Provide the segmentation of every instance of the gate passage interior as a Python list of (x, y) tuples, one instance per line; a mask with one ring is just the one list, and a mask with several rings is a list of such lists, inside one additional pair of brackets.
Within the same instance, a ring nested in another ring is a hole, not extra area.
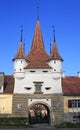
[(30, 108), (29, 113), (29, 122), (30, 124), (43, 123), (49, 123), (49, 111), (48, 107), (42, 104), (39, 103), (34, 105)]

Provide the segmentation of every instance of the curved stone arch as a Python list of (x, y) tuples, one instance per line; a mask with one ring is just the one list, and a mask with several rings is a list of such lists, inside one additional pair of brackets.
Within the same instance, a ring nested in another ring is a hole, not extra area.
[(28, 106), (28, 110), (30, 110), (31, 107), (35, 105), (40, 104), (44, 105), (47, 109), (49, 113), (49, 122), (47, 122), (51, 124), (51, 110), (52, 112), (51, 106), (48, 106), (50, 105), (42, 101), (35, 101), (35, 102), (31, 104)]
[(45, 105), (49, 110), (50, 111), (51, 111), (51, 107), (46, 103), (41, 101), (37, 101), (33, 103), (28, 106), (28, 110), (29, 109), (34, 105), (38, 104), (39, 103)]

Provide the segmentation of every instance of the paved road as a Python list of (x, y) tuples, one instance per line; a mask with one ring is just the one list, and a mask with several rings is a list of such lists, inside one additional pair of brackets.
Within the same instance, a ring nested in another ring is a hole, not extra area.
[[(54, 128), (50, 126), (46, 125), (43, 125), (45, 126), (38, 124), (40, 125), (36, 125), (32, 128), (23, 128), (11, 129), (3, 129), (6, 130), (80, 130), (80, 128)], [(1, 128), (0, 130), (2, 130)]]
[[(10, 128), (12, 129), (8, 128), (10, 129), (6, 128), (8, 129), (5, 128), (4, 130), (76, 130), (80, 130), (80, 128), (54, 128), (48, 125), (44, 125), (38, 124), (36, 125), (34, 125), (33, 128), (20, 128), (14, 129)], [(4, 129), (0, 129), (1, 130), (2, 130)]]
[[(26, 128), (14, 129), (3, 129), (6, 130), (80, 130), (80, 128), (53, 128), (47, 127), (49, 128)], [(2, 129), (0, 129), (0, 130), (4, 130)]]

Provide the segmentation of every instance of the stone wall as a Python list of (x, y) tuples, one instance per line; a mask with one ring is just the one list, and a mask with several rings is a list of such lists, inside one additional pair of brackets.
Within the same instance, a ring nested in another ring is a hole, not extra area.
[[(34, 99), (47, 99), (45, 100), (51, 99), (51, 105), (47, 104), (49, 103), (41, 102), (41, 103), (45, 105), (49, 108), (50, 114), (50, 123), (52, 126), (56, 124), (60, 123), (64, 121), (64, 116), (63, 118), (64, 113), (63, 104), (63, 96), (60, 94), (30, 94), (32, 95), (28, 94), (14, 94), (13, 97), (13, 102), (12, 107), (13, 105), (12, 111), (12, 115), (16, 117), (27, 117), (29, 116), (29, 112), (30, 106), (28, 104), (29, 99), (33, 100)], [(35, 105), (37, 103), (39, 103), (35, 101)]]
[(64, 121), (64, 112), (63, 108), (64, 110), (63, 101), (63, 96), (59, 94), (56, 94), (52, 96), (52, 106), (53, 114), (55, 118), (54, 123), (56, 124), (60, 123)]
[(66, 122), (79, 123), (80, 123), (80, 113), (78, 112), (67, 112), (69, 113), (64, 113), (64, 121)]

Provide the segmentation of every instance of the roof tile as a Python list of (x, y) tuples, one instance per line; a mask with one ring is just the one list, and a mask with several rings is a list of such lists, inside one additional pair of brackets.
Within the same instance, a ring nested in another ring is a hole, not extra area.
[(26, 69), (51, 69), (51, 68), (47, 63), (39, 61), (32, 61), (34, 62), (30, 62), (25, 68)]
[(13, 93), (14, 87), (14, 77), (11, 75), (4, 75), (4, 93)]
[(46, 51), (45, 50), (43, 39), (41, 30), (39, 20), (37, 20), (36, 26), (33, 38), (32, 45), (30, 52), (27, 57), (27, 58), (30, 62), (26, 68), (41, 68), (39, 67), (44, 68), (51, 68), (47, 63), (46, 61), (50, 58), (49, 57)]
[(13, 60), (18, 59), (25, 59), (27, 57), (25, 57), (23, 45), (21, 41), (20, 42), (16, 56), (13, 58)]
[(62, 60), (63, 62), (63, 60), (58, 51), (57, 45), (56, 42), (54, 42), (51, 54), (50, 55), (49, 60)]
[(68, 76), (70, 77), (66, 77), (62, 79), (62, 89), (64, 94), (80, 94), (80, 78), (78, 77)]
[(45, 50), (43, 39), (42, 34), (40, 27), (40, 24), (38, 20), (37, 21), (36, 26), (33, 38), (32, 45), (30, 52), (27, 57), (28, 60), (31, 61), (35, 60), (46, 61), (48, 58), (49, 57), (46, 51)]

